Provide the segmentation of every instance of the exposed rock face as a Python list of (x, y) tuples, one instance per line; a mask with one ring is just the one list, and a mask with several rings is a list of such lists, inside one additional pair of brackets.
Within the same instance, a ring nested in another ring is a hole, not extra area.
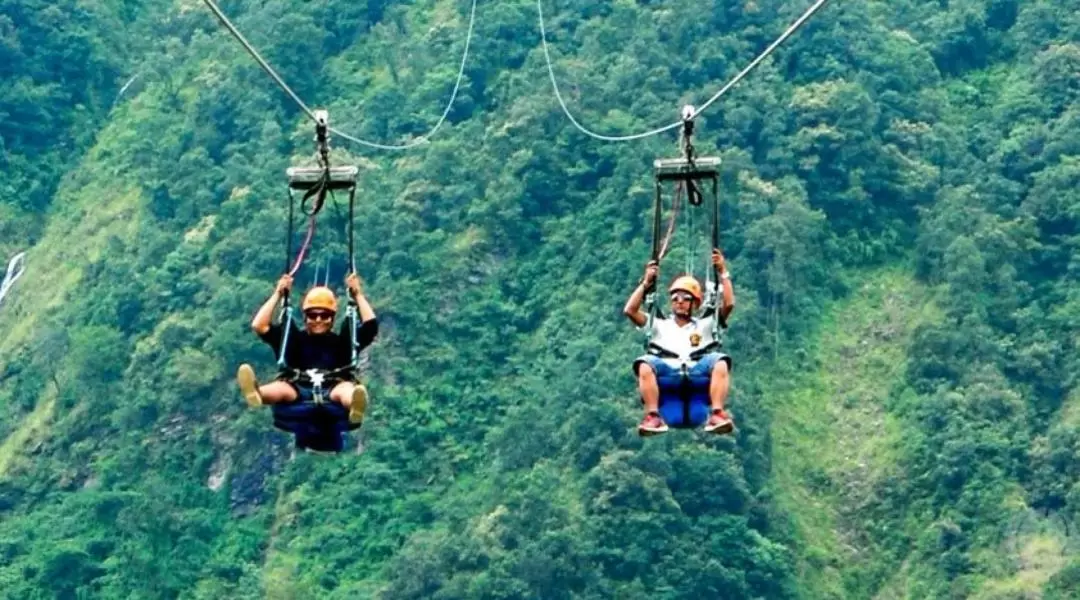
[(230, 507), (235, 515), (244, 515), (253, 512), (258, 506), (271, 499), (273, 491), (268, 488), (268, 479), (280, 472), (287, 459), (287, 453), (280, 443), (262, 447), (266, 450), (254, 456), (252, 461), (245, 465), (237, 465), (236, 472), (231, 482), (230, 501)]

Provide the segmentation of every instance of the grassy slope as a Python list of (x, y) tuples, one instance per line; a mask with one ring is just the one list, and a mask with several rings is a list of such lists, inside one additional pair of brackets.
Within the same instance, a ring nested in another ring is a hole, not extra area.
[[(807, 598), (862, 597), (869, 588), (860, 565), (873, 562), (874, 547), (858, 512), (892, 466), (890, 451), (901, 429), (882, 408), (887, 393), (903, 372), (910, 331), (919, 323), (934, 316), (934, 309), (905, 271), (889, 270), (867, 275), (850, 299), (831, 307), (823, 314), (816, 338), (806, 346), (810, 367), (800, 373), (774, 378), (768, 396), (774, 409), (775, 483), (782, 504), (793, 513), (805, 550), (800, 554)], [(135, 205), (134, 195), (105, 194), (103, 190), (85, 189), (69, 196), (73, 209), (86, 208), (85, 218), (70, 216), (52, 220), (61, 227), (78, 222), (79, 229), (48, 231), (33, 257), (9, 308), (8, 334), (0, 343), (0, 359), (29, 338), (36, 319), (20, 319), (25, 307), (36, 306), (35, 316), (65, 300), (62, 291), (75, 289), (81, 274), (77, 266), (99, 253), (109, 233), (124, 237), (125, 208)], [(54, 400), (45, 387), (40, 402), (15, 433), (0, 442), (0, 479), (16, 457), (46, 432), (43, 427), (53, 416)], [(266, 561), (266, 577), (271, 580), (288, 577), (293, 559), (305, 549), (272, 545)], [(1044, 538), (1033, 538), (1021, 544), (1022, 554), (1043, 555)], [(289, 498), (279, 498), (280, 515), (274, 533), (290, 524)], [(1012, 578), (991, 586), (1010, 587)], [(902, 582), (894, 581), (891, 590), (903, 590)]]
[[(1018, 489), (1011, 497), (1013, 516), (1008, 534), (1001, 547), (998, 558), (1005, 566), (1004, 570), (985, 582), (971, 598), (978, 600), (1001, 600), (1011, 598), (1042, 598), (1044, 589), (1048, 582), (1072, 561), (1077, 561), (1080, 556), (1080, 547), (1075, 532), (1066, 527), (1064, 516), (1057, 513), (1048, 514), (1029, 508), (1024, 499), (1023, 490)], [(1080, 392), (1074, 392), (1060, 409), (1054, 421), (1063, 429), (1080, 429)], [(1074, 589), (1066, 598), (1080, 598), (1080, 590)]]
[[(0, 373), (6, 368), (8, 360), (32, 345), (35, 336), (48, 326), (49, 319), (66, 304), (83, 301), (78, 292), (85, 265), (99, 259), (110, 237), (124, 238), (132, 235), (138, 225), (138, 192), (122, 189), (110, 189), (97, 180), (77, 184), (66, 182), (60, 186), (56, 212), (51, 217), (41, 239), (27, 252), (26, 271), (7, 297), (0, 318), (0, 327), (5, 333), (0, 339)], [(0, 443), (0, 481), (17, 460), (20, 452), (48, 434), (50, 421), (54, 418), (56, 391), (52, 385), (43, 385), (35, 409), (17, 424), (8, 424), (0, 430), (10, 432)], [(111, 140), (110, 129), (106, 129), (98, 145), (78, 167), (79, 172), (108, 172), (98, 152)], [(4, 406), (3, 390), (0, 390), (0, 407)], [(0, 420), (7, 415), (0, 411)]]
[(906, 269), (894, 268), (865, 274), (849, 298), (825, 309), (817, 329), (806, 346), (808, 369), (772, 379), (766, 391), (776, 417), (773, 424), (774, 454), (774, 484), (782, 506), (792, 514), (801, 544), (800, 571), (806, 598), (864, 598), (873, 592), (872, 574), (864, 570), (864, 565), (879, 564), (879, 552), (861, 514), (873, 496), (876, 483), (889, 474), (895, 462), (891, 454), (903, 427), (885, 411), (884, 405), (891, 388), (903, 377), (910, 335), (918, 324), (934, 318), (935, 307)]

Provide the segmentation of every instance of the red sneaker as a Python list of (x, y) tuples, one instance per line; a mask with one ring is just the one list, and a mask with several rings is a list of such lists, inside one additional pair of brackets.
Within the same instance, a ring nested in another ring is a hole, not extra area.
[(666, 433), (669, 428), (657, 412), (649, 412), (642, 420), (638, 427), (638, 431), (639, 435), (644, 437)]
[(723, 434), (731, 433), (734, 429), (734, 424), (730, 413), (722, 409), (714, 409), (710, 417), (704, 427), (704, 431), (708, 433)]

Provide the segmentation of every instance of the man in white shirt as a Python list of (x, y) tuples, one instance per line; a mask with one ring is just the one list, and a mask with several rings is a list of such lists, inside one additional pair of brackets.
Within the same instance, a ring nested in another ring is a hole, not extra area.
[[(659, 412), (660, 390), (677, 388), (686, 375), (693, 386), (708, 386), (710, 411), (704, 430), (711, 433), (730, 433), (734, 427), (731, 416), (724, 408), (729, 388), (729, 374), (732, 364), (731, 358), (720, 351), (720, 344), (713, 336), (713, 320), (719, 315), (715, 314), (702, 318), (695, 318), (693, 314), (703, 303), (702, 286), (692, 276), (680, 276), (669, 287), (672, 314), (668, 318), (658, 314), (653, 320), (648, 352), (634, 361), (633, 366), (646, 413), (638, 428), (639, 434), (645, 436), (664, 433), (669, 429)], [(648, 316), (641, 309), (646, 291), (656, 280), (659, 265), (651, 261), (646, 266), (644, 277), (626, 303), (624, 314), (640, 328), (648, 324)], [(734, 309), (734, 293), (722, 253), (715, 248), (712, 253), (712, 262), (723, 288), (721, 305), (717, 310), (723, 324)]]

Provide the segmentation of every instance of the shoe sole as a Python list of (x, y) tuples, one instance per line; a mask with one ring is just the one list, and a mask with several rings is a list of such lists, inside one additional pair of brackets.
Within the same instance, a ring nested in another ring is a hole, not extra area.
[(241, 365), (238, 370), (237, 375), (237, 380), (243, 397), (250, 408), (256, 408), (264, 405), (258, 390), (255, 374), (252, 368), (247, 365)]
[(705, 432), (719, 435), (731, 433), (734, 429), (734, 423), (729, 421), (727, 423), (719, 425), (715, 427), (711, 428), (706, 427)]
[(663, 434), (668, 431), (668, 426), (660, 429), (647, 428), (643, 428), (639, 427), (638, 430), (639, 435), (643, 437), (649, 437)]
[(362, 384), (356, 384), (352, 396), (352, 401), (349, 412), (349, 422), (353, 424), (362, 424), (366, 410), (367, 400), (367, 390)]

